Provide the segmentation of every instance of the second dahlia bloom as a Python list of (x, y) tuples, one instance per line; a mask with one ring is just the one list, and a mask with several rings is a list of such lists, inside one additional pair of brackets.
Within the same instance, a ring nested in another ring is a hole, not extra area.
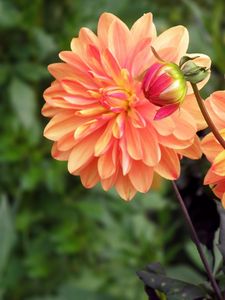
[[(202, 141), (202, 147), (203, 151), (209, 160), (212, 164), (204, 180), (204, 184), (209, 184), (212, 188), (217, 197), (221, 199), (224, 207), (225, 207), (225, 151), (216, 139), (212, 133), (206, 135)], [(212, 94), (206, 101), (206, 106), (211, 118), (218, 129), (221, 135), (225, 139), (225, 91), (217, 91)]]
[[(90, 188), (99, 182), (105, 191), (114, 186), (121, 197), (127, 200), (131, 199), (137, 191), (147, 192), (151, 186), (154, 173), (171, 180), (178, 178), (180, 173), (180, 157), (185, 156), (198, 159), (201, 155), (200, 146), (196, 131), (205, 126), (190, 89), (187, 94), (188, 101), (183, 103), (178, 111), (163, 120), (153, 121), (158, 107), (147, 100), (142, 90), (142, 75), (150, 67), (157, 62), (151, 50), (152, 45), (164, 60), (178, 63), (181, 57), (185, 55), (188, 47), (188, 32), (183, 26), (174, 27), (157, 36), (151, 13), (146, 14), (136, 21), (130, 29), (117, 17), (108, 13), (103, 13), (100, 17), (96, 34), (86, 28), (81, 29), (78, 37), (73, 39), (71, 43), (71, 51), (63, 51), (59, 55), (64, 62), (50, 65), (49, 70), (55, 79), (51, 86), (45, 91), (44, 96), (46, 102), (41, 113), (51, 119), (45, 129), (44, 134), (48, 139), (53, 140), (52, 154), (55, 159), (68, 161), (68, 169), (71, 174), (80, 176), (82, 182), (85, 187)], [(208, 67), (210, 63), (209, 57), (202, 56), (197, 59), (200, 64)]]

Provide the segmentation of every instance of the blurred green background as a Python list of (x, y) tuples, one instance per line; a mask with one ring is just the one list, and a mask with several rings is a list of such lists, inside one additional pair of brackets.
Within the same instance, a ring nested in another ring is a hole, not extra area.
[[(205, 96), (215, 89), (224, 89), (225, 55), (225, 37), (224, 24), (225, 4), (224, 0), (185, 1), (147, 0), (63, 0), (0, 0), (0, 126), (1, 130), (0, 151), (0, 299), (19, 300), (122, 300), (146, 300), (142, 284), (134, 273), (148, 263), (154, 261), (160, 261), (174, 277), (200, 280), (203, 274), (201, 265), (187, 234), (176, 203), (171, 195), (169, 183), (164, 183), (158, 191), (153, 191), (145, 195), (140, 194), (129, 204), (122, 201), (113, 191), (104, 194), (99, 187), (87, 192), (81, 185), (79, 179), (68, 174), (65, 163), (54, 161), (50, 156), (51, 143), (43, 138), (42, 132), (47, 121), (39, 114), (43, 103), (42, 93), (52, 80), (46, 69), (47, 65), (58, 60), (58, 52), (64, 49), (69, 49), (70, 40), (77, 35), (80, 27), (84, 26), (95, 30), (99, 15), (106, 10), (117, 15), (130, 25), (144, 13), (150, 11), (154, 13), (154, 20), (159, 32), (178, 24), (186, 25), (190, 33), (190, 51), (204, 53), (210, 55), (214, 65), (211, 79), (204, 91)], [(188, 168), (188, 162), (184, 161), (184, 167)], [(185, 186), (184, 178), (181, 185)]]

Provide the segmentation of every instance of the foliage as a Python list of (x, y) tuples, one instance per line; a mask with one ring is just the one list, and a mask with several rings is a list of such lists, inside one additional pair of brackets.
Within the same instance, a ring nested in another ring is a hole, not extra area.
[(214, 63), (212, 78), (205, 95), (213, 89), (222, 88), (224, 68), (224, 33), (222, 29), (225, 6), (223, 0), (191, 1), (181, 1), (179, 6), (176, 1), (152, 1), (140, 0), (136, 2), (131, 0), (120, 1), (102, 0), (98, 1), (84, 0), (47, 1), (41, 0), (0, 0), (0, 34), (1, 38), (0, 53), (0, 90), (1, 104), (0, 108), (1, 126), (0, 161), (1, 168), (0, 191), (0, 299), (19, 300), (39, 300), (84, 299), (93, 300), (146, 299), (141, 284), (135, 276), (135, 272), (148, 262), (159, 261), (168, 268), (169, 276), (181, 277), (184, 281), (194, 277), (199, 283), (202, 279), (202, 271), (196, 254), (188, 249), (187, 235), (176, 206), (172, 199), (167, 185), (159, 192), (152, 192), (146, 195), (139, 195), (129, 204), (123, 202), (112, 192), (107, 194), (101, 191), (99, 187), (92, 191), (86, 191), (82, 188), (78, 179), (67, 174), (66, 165), (50, 158), (50, 143), (41, 137), (45, 121), (40, 117), (40, 110), (43, 104), (42, 93), (51, 80), (46, 68), (48, 64), (58, 60), (57, 53), (62, 49), (68, 49), (71, 38), (78, 34), (79, 27), (84, 26), (95, 29), (98, 17), (104, 11), (109, 11), (118, 15), (130, 25), (139, 16), (148, 11), (153, 11), (158, 32), (176, 24), (183, 24), (189, 27), (192, 51), (210, 54)]

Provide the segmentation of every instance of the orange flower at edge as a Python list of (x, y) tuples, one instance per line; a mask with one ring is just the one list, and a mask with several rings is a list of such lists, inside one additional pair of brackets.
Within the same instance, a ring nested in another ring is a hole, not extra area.
[[(45, 129), (44, 134), (48, 139), (53, 140), (52, 155), (55, 159), (68, 161), (68, 169), (71, 174), (80, 176), (82, 183), (87, 188), (91, 188), (100, 181), (104, 191), (114, 186), (121, 197), (126, 200), (130, 200), (137, 191), (145, 193), (150, 189), (154, 172), (167, 179), (173, 180), (178, 178), (180, 173), (180, 159), (183, 155), (197, 160), (201, 155), (200, 143), (195, 131), (206, 126), (190, 88), (184, 102), (178, 111), (163, 120), (153, 121), (158, 108), (146, 99), (141, 88), (142, 84), (140, 78), (144, 71), (157, 61), (151, 51), (152, 45), (164, 60), (178, 63), (181, 57), (185, 55), (188, 47), (188, 32), (183, 26), (176, 26), (157, 36), (151, 13), (147, 13), (135, 22), (130, 30), (120, 19), (110, 13), (103, 13), (99, 19), (97, 35), (85, 27), (79, 31), (79, 37), (72, 40), (71, 45), (72, 51), (63, 51), (59, 55), (64, 62), (50, 65), (49, 70), (55, 79), (51, 86), (44, 92), (45, 104), (42, 111), (43, 115), (51, 118)], [(196, 62), (209, 68), (210, 60), (207, 56), (200, 55)], [(207, 80), (198, 86), (202, 87)]]
[[(204, 180), (204, 184), (209, 185), (212, 189), (216, 196), (221, 199), (223, 205), (225, 208), (225, 151), (216, 139), (212, 133), (210, 133), (203, 138), (202, 143), (202, 149), (204, 153), (208, 159), (212, 164), (206, 175)], [(217, 91), (212, 94), (206, 101), (206, 106), (209, 113), (215, 125), (218, 129), (221, 135), (225, 139), (225, 91)]]

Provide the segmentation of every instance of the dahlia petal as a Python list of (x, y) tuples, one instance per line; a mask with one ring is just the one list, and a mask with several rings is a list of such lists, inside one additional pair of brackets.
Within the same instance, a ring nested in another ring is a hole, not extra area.
[(76, 140), (79, 139), (83, 138), (87, 136), (95, 131), (104, 125), (106, 125), (105, 124), (107, 120), (102, 120), (94, 119), (86, 122), (77, 127), (74, 133), (74, 137)]
[(215, 124), (218, 130), (219, 130), (223, 129), (225, 125), (224, 121), (220, 116), (220, 115), (215, 112), (212, 106), (212, 104), (210, 100), (210, 96), (205, 102), (206, 106), (206, 108), (211, 118)]
[(222, 151), (222, 152), (217, 155), (212, 165), (212, 169), (214, 173), (221, 176), (225, 176), (225, 150)]
[[(215, 138), (213, 134), (214, 133), (209, 133), (202, 139), (201, 146), (204, 153), (209, 161), (212, 162), (218, 154), (222, 151), (223, 151), (223, 147), (220, 144)], [(224, 132), (224, 139), (225, 137), (225, 130)]]
[(61, 151), (57, 148), (57, 144), (55, 141), (55, 144), (54, 142), (51, 150), (51, 154), (54, 159), (62, 161), (67, 161), (69, 157), (70, 153), (70, 149), (69, 151)]
[(174, 130), (176, 127), (176, 125), (172, 118), (168, 117), (157, 121), (154, 121), (153, 124), (155, 128), (159, 135), (166, 136), (172, 134)]
[(207, 173), (204, 179), (204, 185), (216, 184), (221, 181), (221, 176), (214, 173), (212, 169), (213, 168), (210, 168)]
[(219, 184), (215, 184), (217, 185), (213, 187), (213, 191), (217, 196), (218, 197), (221, 199), (224, 195), (225, 191), (225, 179), (223, 178), (221, 178), (220, 182), (217, 183)]
[(181, 108), (179, 112), (179, 117), (177, 118), (176, 116), (175, 122), (177, 122), (177, 125), (174, 131), (173, 132), (174, 136), (178, 137), (177, 138), (182, 140), (193, 139), (195, 135), (197, 130), (195, 122), (191, 115), (186, 111)]
[(154, 118), (155, 121), (163, 119), (169, 116), (175, 112), (179, 107), (179, 104), (171, 104), (160, 108), (157, 112)]
[(97, 31), (97, 34), (102, 46), (105, 47), (109, 46), (108, 45), (108, 35), (109, 29), (111, 25), (114, 21), (116, 21), (120, 23), (124, 24), (119, 18), (114, 15), (110, 13), (103, 13), (100, 17), (99, 19)]
[(161, 156), (161, 153), (158, 141), (157, 135), (154, 129), (149, 126), (148, 127), (141, 129), (140, 138), (141, 136), (141, 145), (143, 153), (143, 162), (148, 166), (154, 166), (158, 164), (160, 160)]
[(91, 108), (89, 105), (90, 108), (83, 109), (76, 112), (75, 114), (78, 116), (91, 117), (100, 115), (107, 112), (107, 109), (102, 106), (98, 104), (97, 103), (94, 107), (94, 104)]
[(225, 92), (223, 91), (217, 91), (210, 95), (210, 97), (206, 99), (205, 103), (208, 111), (209, 112), (212, 119), (216, 126), (219, 130), (225, 128)]
[(66, 79), (74, 79), (74, 71), (73, 67), (65, 63), (53, 63), (48, 66), (48, 70), (57, 80)]
[(41, 111), (42, 115), (46, 117), (52, 117), (57, 114), (61, 112), (61, 109), (57, 107), (54, 107), (50, 105), (47, 103), (45, 103)]
[(81, 42), (82, 43), (86, 45), (90, 45), (91, 44), (97, 47), (98, 49), (99, 45), (99, 41), (98, 38), (95, 33), (88, 28), (84, 27), (80, 29), (79, 34), (79, 39)]
[(119, 64), (117, 60), (112, 54), (109, 49), (105, 49), (104, 53), (102, 55), (102, 63), (105, 71), (108, 75), (112, 77), (113, 80), (117, 83), (120, 78), (121, 70)]
[(147, 37), (153, 40), (156, 38), (156, 30), (155, 26), (153, 22), (153, 17), (151, 13), (147, 13), (145, 14), (135, 22), (131, 28), (131, 35), (135, 44), (137, 44), (142, 40)]
[(90, 188), (94, 187), (98, 182), (100, 180), (97, 169), (97, 159), (93, 159), (84, 169), (80, 171), (80, 175), (81, 181), (84, 187), (89, 189)]
[(142, 128), (146, 126), (146, 121), (143, 117), (138, 111), (138, 110), (134, 108), (132, 109), (128, 112), (128, 116), (131, 120), (132, 124), (135, 128)]
[(202, 155), (201, 145), (198, 136), (195, 136), (194, 141), (191, 146), (187, 147), (188, 148), (181, 149), (177, 151), (175, 151), (183, 156), (187, 157), (191, 159), (200, 159)]
[(130, 40), (130, 32), (128, 28), (123, 22), (115, 20), (111, 24), (108, 33), (108, 47), (114, 57), (116, 57), (121, 67), (125, 66), (128, 53), (128, 47)]
[(75, 145), (70, 154), (68, 161), (68, 169), (71, 174), (85, 166), (93, 159), (94, 155), (94, 146), (97, 139), (98, 139), (102, 132), (103, 131), (99, 130), (88, 136)]
[(82, 85), (88, 89), (94, 89), (98, 88), (98, 87), (88, 74), (87, 72), (82, 72), (81, 70), (77, 69), (73, 66), (70, 65), (66, 63), (56, 63), (48, 66), (48, 69), (51, 74), (59, 81), (64, 80), (68, 80), (77, 81), (81, 83)]
[(114, 160), (113, 162), (112, 151), (113, 151), (112, 146), (110, 149), (101, 156), (99, 157), (98, 162), (98, 172), (101, 179), (105, 179), (110, 177), (114, 174), (116, 170), (116, 166)]
[(74, 147), (77, 142), (75, 141), (73, 132), (71, 133), (70, 133), (66, 135), (65, 135), (57, 141), (57, 149), (60, 151), (68, 151)]
[(179, 161), (178, 156), (174, 150), (164, 147), (160, 147), (161, 149), (161, 159), (158, 165), (154, 167), (155, 171), (161, 176), (165, 178), (170, 180), (174, 180), (178, 178), (180, 174), (180, 165)]
[(75, 116), (74, 117), (74, 113), (60, 113), (53, 117), (49, 122), (45, 128), (44, 132), (44, 136), (49, 139), (55, 141), (59, 140), (60, 138), (69, 133), (75, 130), (83, 121), (82, 119)]
[[(148, 60), (151, 56), (151, 54), (149, 54), (149, 49), (151, 45), (151, 38), (143, 38), (138, 44), (133, 38), (133, 43), (137, 43), (136, 44), (133, 49), (129, 49), (129, 51), (126, 63), (126, 69), (130, 72), (132, 76), (137, 77), (149, 66)], [(143, 67), (144, 64), (147, 67)]]
[[(81, 72), (87, 72), (89, 70), (88, 66), (84, 63), (78, 55), (71, 51), (63, 51), (59, 53), (59, 58), (68, 64), (68, 66), (72, 66), (72, 67)], [(73, 70), (74, 73), (74, 69)]]
[(140, 138), (140, 135), (138, 129), (135, 128), (129, 120), (127, 120), (126, 125), (126, 129), (125, 127), (126, 133), (125, 137), (126, 135), (127, 149), (129, 154), (133, 159), (137, 160), (142, 159), (143, 155)]
[(116, 181), (118, 176), (118, 169), (116, 169), (116, 172), (111, 176), (105, 179), (101, 179), (101, 183), (102, 187), (105, 191), (107, 191), (112, 188)]
[(221, 200), (223, 208), (225, 208), (225, 192), (224, 192)]
[[(87, 98), (89, 96), (91, 96), (87, 93), (87, 89), (78, 82), (77, 81), (67, 80), (62, 80), (60, 83), (65, 92), (72, 95), (82, 95)], [(92, 100), (93, 102), (93, 99)]]
[(119, 145), (121, 150), (121, 162), (122, 172), (124, 176), (129, 173), (132, 163), (132, 161), (127, 149), (127, 143), (125, 138), (122, 138), (120, 141)]
[(115, 184), (115, 187), (117, 191), (121, 198), (125, 200), (125, 201), (129, 201), (133, 198), (136, 193), (136, 191), (129, 179), (128, 175), (124, 176), (120, 173), (121, 174), (118, 174), (117, 180)]
[(176, 149), (174, 150), (179, 151), (182, 149), (184, 149), (192, 145), (193, 141), (193, 137), (192, 139), (182, 140), (179, 139), (172, 134), (171, 134), (167, 136), (158, 136), (158, 142), (162, 145), (172, 149)]
[(94, 152), (96, 157), (97, 157), (103, 154), (110, 148), (112, 141), (113, 137), (112, 135), (112, 131), (113, 121), (115, 120), (113, 120), (109, 122), (104, 131), (99, 138), (95, 144), (95, 148)]
[(79, 38), (73, 38), (70, 45), (72, 52), (74, 53), (84, 61), (85, 61), (86, 57), (86, 52), (84, 48), (84, 46), (85, 46), (87, 45), (83, 45), (83, 44)]
[(122, 137), (124, 133), (125, 125), (125, 113), (123, 112), (119, 114), (117, 115), (119, 116), (117, 116), (112, 128), (113, 136), (118, 139)]
[(195, 121), (196, 122), (197, 130), (201, 130), (207, 127), (207, 125), (203, 116), (199, 108), (198, 104), (194, 95), (192, 93), (191, 95), (187, 95), (184, 100), (183, 104), (181, 104), (182, 109), (183, 109), (189, 113)]
[(145, 193), (150, 189), (152, 183), (153, 177), (153, 168), (150, 167), (145, 165), (142, 161), (133, 161), (133, 163), (128, 175), (131, 182), (135, 189), (140, 192)]
[[(188, 32), (186, 28), (182, 26), (175, 26), (165, 31), (161, 34), (154, 40), (152, 45), (155, 49), (157, 52), (161, 49), (166, 48), (171, 45), (176, 45), (176, 48), (174, 48), (173, 55), (173, 60), (171, 61), (178, 62), (179, 62), (180, 58), (185, 55), (188, 47), (189, 40), (189, 36)], [(162, 57), (162, 59), (166, 59), (163, 56)], [(162, 55), (161, 53), (159, 54)]]

